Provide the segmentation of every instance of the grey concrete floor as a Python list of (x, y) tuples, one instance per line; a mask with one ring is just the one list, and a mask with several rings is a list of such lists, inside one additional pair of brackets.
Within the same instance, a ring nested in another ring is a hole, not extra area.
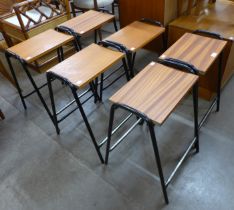
[[(61, 134), (57, 135), (50, 120), (36, 95), (32, 96), (26, 100), (28, 108), (26, 112), (23, 108), (16, 90), (10, 83), (0, 77), (0, 106), (6, 117), (5, 121), (0, 121), (0, 210), (35, 210), (39, 209), (48, 210), (115, 210), (124, 209), (128, 210), (183, 209), (195, 209), (214, 210), (223, 209), (228, 210), (234, 209), (234, 186), (233, 182), (234, 172), (234, 160), (233, 156), (234, 146), (233, 134), (234, 112), (233, 100), (234, 80), (232, 78), (222, 92), (222, 104), (220, 113), (213, 113), (201, 131), (199, 154), (191, 154), (168, 189), (168, 194), (170, 201), (170, 205), (165, 205), (162, 194), (158, 175), (148, 131), (145, 125), (137, 127), (117, 149), (111, 154), (108, 166), (103, 166), (99, 161), (84, 124), (78, 111), (73, 114), (60, 124)], [(168, 176), (191, 139), (193, 134), (192, 99), (188, 96), (171, 115), (162, 127), (155, 127), (165, 176)], [(96, 137), (100, 141), (107, 133), (110, 104), (107, 99), (125, 83), (127, 79), (123, 78), (104, 92), (104, 103), (94, 104), (92, 99), (83, 107)], [(70, 91), (59, 82), (55, 82), (55, 96), (58, 107), (64, 105), (71, 97)], [(136, 69), (140, 70), (151, 61), (157, 59), (157, 54), (142, 49), (137, 55)], [(20, 66), (15, 63), (17, 75), (20, 79), (24, 93), (31, 88)], [(201, 117), (209, 104), (201, 99), (198, 104)], [(45, 82), (45, 75), (34, 74), (35, 80), (39, 83)], [(50, 106), (48, 89), (44, 88), (41, 92)], [(119, 112), (116, 117), (119, 122), (127, 113)], [(93, 39), (84, 39), (85, 44), (89, 43)], [(101, 153), (105, 155), (105, 147)], [(1, 59), (5, 62), (2, 54)]]

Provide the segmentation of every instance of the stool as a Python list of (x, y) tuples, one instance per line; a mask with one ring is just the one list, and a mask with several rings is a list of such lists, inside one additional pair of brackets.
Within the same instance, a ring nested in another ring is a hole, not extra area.
[[(146, 20), (145, 18), (140, 21), (136, 21), (127, 26), (115, 33), (105, 39), (107, 41), (115, 42), (121, 44), (126, 48), (129, 50), (125, 53), (127, 58), (131, 76), (132, 77), (134, 76), (134, 72), (133, 70), (136, 53), (136, 51), (142, 48), (152, 41), (153, 40), (161, 35), (165, 32), (165, 28), (163, 28), (161, 23), (160, 22), (147, 19)], [(166, 40), (165, 35), (164, 33), (163, 38), (164, 47), (166, 50)]]
[[(58, 59), (61, 61), (63, 58), (63, 53), (62, 46), (73, 40), (72, 36), (57, 32), (51, 29), (18, 44), (6, 50), (5, 54), (11, 73), (13, 77), (20, 97), (23, 105), (24, 109), (28, 109), (25, 102), (25, 99), (34, 93), (36, 93), (53, 123), (53, 117), (45, 102), (45, 101), (40, 92), (40, 89), (46, 86), (47, 84), (41, 85), (43, 86), (38, 87), (31, 74), (28, 68), (30, 64), (31, 64), (41, 57), (57, 49), (58, 51)], [(34, 89), (33, 91), (23, 96), (22, 90), (20, 86), (11, 61), (11, 58), (14, 58), (18, 60), (22, 66), (26, 74)]]
[[(169, 184), (184, 160), (191, 150), (195, 147), (197, 153), (199, 150), (198, 114), (198, 84), (197, 86), (198, 76), (194, 75), (197, 71), (197, 70), (189, 66), (178, 63), (170, 63), (169, 61), (167, 65), (177, 67), (175, 69), (167, 66), (152, 62), (129, 82), (110, 98), (110, 100), (113, 104), (111, 107), (107, 141), (105, 163), (108, 164), (109, 153), (130, 133), (137, 124), (144, 122), (146, 123), (149, 129), (154, 151), (162, 188), (166, 204), (169, 203), (166, 189)], [(194, 138), (179, 162), (166, 182), (165, 182), (163, 173), (154, 129), (154, 124), (162, 125), (179, 103), (183, 98), (192, 88), (193, 90), (194, 122)], [(111, 138), (113, 133), (112, 128), (113, 128), (114, 114), (117, 109), (121, 109), (125, 110), (133, 115), (136, 115), (138, 119), (136, 123), (110, 148)], [(190, 73), (183, 72), (176, 69), (180, 69)]]
[[(53, 120), (55, 124), (58, 135), (60, 131), (58, 124), (65, 119), (72, 113), (76, 110), (79, 109), (88, 130), (91, 138), (98, 153), (101, 162), (103, 162), (103, 159), (91, 128), (82, 106), (82, 105), (94, 95), (95, 101), (100, 100), (100, 98), (97, 92), (97, 80), (98, 76), (109, 69), (109, 67), (113, 65), (122, 59), (126, 75), (128, 81), (128, 71), (124, 55), (122, 52), (115, 51), (107, 48), (109, 46), (106, 42), (105, 47), (96, 44), (92, 44), (59, 64), (50, 69), (47, 73), (47, 77), (50, 96), (53, 113)], [(56, 109), (53, 91), (51, 81), (57, 79), (61, 81), (69, 87), (75, 99), (57, 112)], [(60, 114), (71, 105), (74, 103), (78, 104), (74, 109), (64, 116), (63, 115), (59, 120), (57, 116)], [(94, 93), (90, 97), (81, 103), (80, 98), (90, 90)], [(89, 84), (90, 89), (79, 96), (77, 94), (77, 90), (85, 87)], [(110, 46), (113, 48), (115, 46)], [(101, 84), (102, 89), (103, 84)]]
[[(107, 13), (110, 14), (115, 15), (115, 9), (116, 3), (113, 1), (115, 0), (74, 0), (70, 3), (73, 15), (75, 17), (77, 12), (76, 11), (76, 10), (80, 11), (84, 13), (86, 11), (90, 10), (94, 10)], [(114, 17), (112, 21), (113, 21), (114, 27), (117, 32), (118, 29), (116, 21), (116, 18)], [(109, 5), (113, 6), (112, 7), (112, 11), (111, 13), (108, 9), (104, 8)]]
[[(216, 110), (218, 113), (220, 106), (220, 96), (221, 90), (222, 72), (222, 53), (227, 43), (226, 41), (223, 41), (220, 35), (213, 33), (199, 30), (195, 32), (196, 34), (186, 33), (175, 43), (165, 52), (160, 57), (160, 59), (164, 59), (169, 58), (169, 61), (171, 58), (177, 60), (177, 62), (182, 61), (188, 63), (198, 69), (200, 75), (205, 75), (209, 70), (211, 66), (219, 56), (219, 65), (217, 79), (217, 95), (211, 104), (208, 110), (204, 116), (199, 124), (200, 129), (211, 112), (216, 103), (217, 105)], [(210, 37), (201, 36), (197, 34), (202, 34)]]
[[(58, 32), (59, 31), (68, 33), (72, 35), (76, 38), (79, 47), (81, 50), (80, 38), (82, 35), (87, 34), (87, 33), (101, 28), (102, 26), (111, 21), (114, 19), (114, 15), (106, 14), (101, 12), (90, 10), (82, 14), (63, 23), (57, 27)], [(97, 43), (97, 41), (95, 38), (95, 43)]]

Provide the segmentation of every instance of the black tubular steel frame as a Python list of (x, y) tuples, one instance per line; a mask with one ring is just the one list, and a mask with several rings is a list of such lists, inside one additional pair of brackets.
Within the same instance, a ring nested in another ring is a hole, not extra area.
[(80, 40), (81, 36), (72, 29), (65, 26), (59, 26), (54, 29), (58, 31), (59, 32), (61, 32), (67, 34), (68, 34), (74, 37), (74, 45), (77, 52), (81, 50), (82, 48), (82, 46)]
[[(58, 124), (68, 117), (71, 114), (78, 109), (80, 109), (80, 106), (76, 106), (75, 108), (65, 115), (63, 116), (62, 116), (59, 120), (57, 116), (59, 115), (65, 110), (69, 107), (76, 102), (77, 103), (76, 97), (78, 97), (79, 103), (80, 104), (82, 105), (94, 96), (94, 100), (95, 104), (98, 101), (102, 101), (102, 96), (104, 88), (103, 87), (103, 83), (104, 77), (103, 79), (103, 74), (101, 74), (100, 89), (100, 95), (99, 97), (98, 90), (98, 84), (99, 82), (97, 77), (94, 81), (93, 81), (89, 83), (90, 88), (82, 93), (80, 96), (74, 96), (74, 89), (78, 90), (76, 86), (75, 86), (69, 81), (65, 78), (53, 72), (47, 72), (47, 81), (51, 100), (53, 116), (53, 121), (55, 125), (56, 129), (56, 131), (59, 135), (60, 131)], [(74, 100), (70, 102), (58, 111), (56, 111), (56, 107), (55, 105), (53, 91), (51, 82), (56, 79), (57, 79), (61, 81), (61, 82), (69, 87), (70, 87), (74, 97)], [(103, 42), (98, 43), (101, 45), (106, 48), (110, 47), (122, 52), (122, 50), (120, 46), (111, 44), (107, 42), (107, 43), (103, 41)], [(125, 59), (122, 59), (125, 72), (127, 79), (128, 80), (129, 80), (128, 71)], [(86, 99), (82, 102), (80, 102), (80, 99), (90, 91), (92, 91), (93, 94)], [(108, 85), (108, 87), (112, 84), (114, 83), (112, 81), (112, 83)]]
[[(143, 113), (139, 112), (139, 111), (132, 108), (123, 104), (115, 103), (111, 106), (109, 124), (108, 132), (108, 136), (99, 144), (99, 147), (103, 146), (107, 141), (105, 161), (105, 164), (108, 164), (109, 154), (137, 125), (142, 123), (142, 121), (145, 122), (148, 127), (150, 134), (153, 147), (154, 153), (159, 174), (162, 189), (164, 197), (166, 204), (170, 203), (169, 202), (167, 192), (167, 188), (170, 183), (186, 158), (191, 150), (195, 149), (197, 154), (199, 151), (199, 135), (198, 114), (198, 81), (193, 86), (193, 100), (194, 122), (194, 137), (187, 149), (167, 180), (165, 181), (161, 164), (157, 143), (154, 127), (154, 122), (150, 119)], [(118, 141), (111, 147), (111, 138), (114, 133), (116, 133), (119, 128), (130, 119), (134, 114), (137, 118), (137, 120), (126, 133), (122, 135)], [(122, 109), (131, 113), (113, 130), (114, 117), (116, 109)], [(164, 61), (164, 64), (172, 65), (178, 69), (184, 70), (188, 72), (193, 74), (197, 74), (197, 70), (190, 65), (168, 61)]]
[[(108, 38), (104, 41), (111, 43), (121, 46), (124, 50), (122, 51), (125, 53), (130, 74), (130, 78), (133, 78), (135, 76), (134, 69), (134, 65), (136, 56), (136, 52), (134, 52), (129, 49), (128, 50), (126, 46), (117, 42), (111, 41), (108, 40)], [(147, 18), (143, 18), (139, 21), (146, 23), (161, 27), (163, 27), (163, 25), (158, 21), (152, 20)], [(163, 48), (166, 49), (167, 47), (167, 43), (165, 33), (162, 35), (163, 41)]]
[[(221, 94), (221, 86), (223, 74), (222, 67), (223, 69), (222, 59), (223, 61), (223, 51), (222, 51), (219, 57), (218, 75), (217, 76), (217, 94), (213, 101), (212, 102), (210, 106), (205, 114), (199, 124), (199, 129), (201, 129), (201, 128), (211, 113), (215, 105), (216, 105), (216, 112), (219, 112), (220, 108)], [(195, 34), (205, 36), (216, 39), (220, 40), (224, 40), (223, 39), (220, 34), (204, 30), (197, 30), (193, 32)]]
[[(81, 104), (80, 98), (77, 94), (77, 87), (75, 86), (69, 81), (65, 78), (61, 77), (61, 76), (56, 74), (52, 72), (47, 72), (47, 78), (49, 91), (51, 102), (52, 109), (53, 115), (53, 119), (56, 129), (58, 135), (60, 132), (60, 130), (58, 124), (72, 113), (78, 109), (79, 109), (82, 117), (85, 123), (86, 127), (88, 131), (97, 153), (102, 164), (104, 161), (99, 148), (92, 130), (82, 106), (84, 103), (94, 95), (97, 94), (96, 89), (93, 83), (90, 83), (90, 89), (93, 89), (93, 95), (86, 100), (82, 103)], [(63, 108), (58, 112), (56, 112), (56, 109), (54, 97), (52, 86), (52, 84), (51, 82), (55, 79), (57, 79), (61, 81), (70, 88), (74, 98), (74, 101), (71, 102)], [(74, 103), (78, 104), (76, 105), (78, 106), (64, 116), (59, 120), (58, 121), (57, 115), (59, 114), (71, 105)], [(97, 96), (95, 97), (95, 101)]]
[[(129, 72), (130, 74), (129, 68), (128, 66), (125, 58), (123, 58), (122, 61), (122, 65), (116, 69), (111, 73), (106, 76), (105, 77), (103, 72), (101, 75), (100, 82), (99, 81), (100, 87), (100, 100), (102, 101), (103, 90), (107, 89), (109, 87), (113, 84), (123, 76), (125, 75), (126, 76), (126, 80), (129, 81), (130, 79)], [(98, 44), (106, 48), (111, 48), (118, 51), (124, 53), (125, 55), (128, 50), (122, 45), (118, 43), (106, 40), (104, 41), (100, 41)], [(125, 72), (121, 74), (108, 84), (104, 87), (104, 81), (115, 74), (120, 70), (122, 69), (123, 66), (124, 71)]]
[[(25, 110), (27, 109), (27, 105), (26, 104), (25, 99), (35, 93), (37, 94), (42, 104), (53, 123), (56, 126), (54, 122), (53, 117), (42, 95), (40, 91), (40, 89), (48, 85), (47, 84), (47, 83), (44, 84), (39, 87), (38, 87), (31, 74), (28, 68), (28, 65), (26, 61), (17, 55), (12, 53), (8, 51), (5, 52), (6, 59), (10, 69), (12, 75), (15, 82), (16, 86), (18, 92), (22, 103)], [(33, 91), (25, 95), (23, 95), (22, 90), (20, 86), (14, 69), (11, 60), (11, 58), (13, 58), (19, 61), (20, 64), (22, 65), (23, 69), (32, 85), (34, 89)], [(62, 51), (61, 49), (59, 50), (58, 51), (58, 57), (60, 61), (63, 57), (63, 55), (61, 55)]]
[[(92, 130), (90, 126), (86, 115), (83, 109), (82, 105), (94, 96), (94, 102), (100, 101), (102, 100), (103, 84), (103, 74), (101, 74), (100, 89), (100, 95), (99, 97), (98, 90), (98, 84), (99, 82), (97, 77), (94, 81), (93, 81), (89, 83), (90, 88), (82, 93), (79, 97), (77, 93), (78, 88), (74, 85), (66, 78), (56, 74), (57, 73), (51, 72), (47, 72), (46, 77), (47, 75), (47, 80), (49, 91), (51, 101), (52, 111), (52, 115), (53, 121), (55, 125), (57, 134), (59, 134), (60, 133), (59, 124), (61, 122), (67, 118), (69, 116), (75, 111), (79, 109), (87, 128), (96, 150), (100, 159), (102, 163), (104, 162), (100, 152), (100, 149), (97, 143)], [(54, 97), (52, 85), (52, 81), (56, 80), (55, 79), (59, 80), (64, 84), (69, 87), (73, 95), (74, 99), (74, 100), (70, 102), (58, 111), (56, 111), (56, 107)], [(98, 44), (106, 48), (110, 47), (122, 52), (122, 50), (121, 46), (116, 45), (106, 42), (103, 41)], [(60, 114), (74, 103), (78, 105), (70, 111), (59, 119), (58, 120), (58, 115), (61, 115)], [(128, 71), (125, 59), (123, 58), (122, 60), (127, 80), (129, 80)], [(92, 95), (90, 96), (82, 102), (79, 100), (90, 91), (92, 91)]]

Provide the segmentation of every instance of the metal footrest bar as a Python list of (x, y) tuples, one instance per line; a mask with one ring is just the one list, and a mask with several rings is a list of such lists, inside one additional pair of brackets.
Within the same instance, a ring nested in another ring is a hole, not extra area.
[(66, 105), (57, 112), (56, 111), (56, 115), (59, 115), (60, 114), (69, 107), (76, 102), (75, 99), (73, 100)]
[[(57, 120), (59, 124), (61, 122), (69, 116), (78, 109), (80, 108), (78, 107), (75, 108), (61, 118), (62, 119)], [(82, 105), (85, 103), (94, 96), (93, 93), (92, 95), (88, 97), (85, 101), (81, 102), (81, 106)], [(73, 103), (77, 101), (74, 100), (68, 104), (71, 104), (69, 106), (65, 106), (62, 111), (63, 111), (73, 104)], [(59, 115), (61, 113), (60, 111)]]
[[(128, 115), (114, 130), (113, 128), (111, 135), (112, 133), (112, 135), (116, 133), (119, 129), (120, 128), (134, 115), (132, 113)], [(102, 147), (107, 141), (108, 137), (104, 138), (101, 142), (100, 144), (99, 142), (99, 147)]]
[(203, 125), (211, 113), (214, 107), (217, 103), (217, 96), (213, 101), (205, 115), (203, 117), (200, 123), (199, 124), (199, 131)]
[[(57, 115), (58, 115), (66, 109), (76, 102), (75, 99), (70, 102), (65, 106), (59, 110), (56, 114)], [(91, 91), (90, 87), (89, 89), (85, 91), (79, 95), (79, 98), (81, 98), (89, 92)], [(93, 94), (92, 95), (93, 97)]]
[[(36, 94), (36, 90), (33, 91), (23, 96), (25, 98), (26, 98), (34, 94), (35, 92)], [(48, 85), (47, 81), (46, 83), (38, 87), (39, 90), (42, 89), (42, 88), (47, 86)], [(54, 80), (53, 79), (53, 81), (54, 81)]]
[(193, 147), (195, 144), (197, 140), (197, 137), (195, 137), (192, 142), (191, 142), (189, 146), (183, 155), (180, 160), (177, 164), (173, 171), (169, 177), (165, 184), (165, 185), (167, 188), (170, 183), (171, 183), (172, 179), (173, 179), (180, 168), (182, 164), (185, 160), (189, 153), (193, 148)]
[[(116, 69), (111, 73), (107, 75), (102, 79), (105, 81), (107, 79), (120, 70), (122, 70), (120, 69), (124, 66), (122, 65)], [(99, 83), (100, 83), (100, 82), (99, 81)]]
[(109, 151), (111, 152), (112, 151), (124, 140), (124, 138), (128, 136), (133, 130), (141, 121), (142, 119), (141, 118), (137, 120), (138, 121), (134, 123), (130, 128), (130, 129), (125, 132), (117, 141), (110, 149)]
[(61, 117), (61, 119), (57, 120), (58, 123), (62, 122), (64, 120), (74, 112), (78, 109), (80, 108), (78, 107), (75, 108), (65, 115), (66, 116)]
[(125, 76), (125, 73), (122, 73), (121, 75), (114, 79), (114, 80), (104, 87), (103, 86), (103, 90), (106, 90), (108, 88), (122, 77)]
[[(124, 65), (122, 65), (120, 66), (111, 73), (103, 77), (103, 81), (107, 80), (109, 78), (116, 73), (121, 70), (122, 67), (124, 67)], [(123, 73), (116, 78), (112, 81), (106, 86), (101, 89), (104, 90), (111, 86), (113, 84), (117, 81), (126, 74), (124, 73), (126, 72)], [(98, 84), (99, 86), (101, 83), (101, 81), (99, 81)]]

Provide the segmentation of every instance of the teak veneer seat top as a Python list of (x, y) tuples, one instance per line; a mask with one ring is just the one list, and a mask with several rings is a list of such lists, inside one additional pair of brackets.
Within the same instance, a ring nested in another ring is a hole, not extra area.
[(29, 63), (31, 63), (35, 61), (39, 58), (43, 56), (64, 45), (73, 40), (73, 36), (68, 35), (61, 33), (58, 32), (52, 29), (50, 29), (46, 31), (29, 39), (22, 42), (12, 47), (8, 48), (8, 51), (12, 53), (17, 55), (24, 60)]
[(70, 81), (74, 85), (79, 88), (81, 88), (89, 83), (115, 63), (124, 57), (123, 53), (105, 48), (96, 44), (92, 44), (87, 47), (55, 66), (51, 68), (48, 72), (52, 72)]
[(116, 93), (109, 99), (113, 102), (121, 104), (126, 105), (144, 114), (156, 124), (161, 125), (167, 118), (181, 100), (192, 87), (197, 80), (198, 76), (188, 73), (183, 72), (157, 63), (152, 62), (147, 66), (139, 73), (129, 82), (125, 85)]
[(224, 48), (226, 46), (227, 42), (222, 40), (219, 40), (194, 34), (188, 33), (186, 33), (175, 43), (165, 52), (159, 57), (163, 59), (167, 57), (178, 59), (184, 61), (193, 65), (198, 69), (200, 74), (204, 75), (208, 70), (209, 68), (217, 58)]
[(106, 40), (113, 41), (117, 42), (123, 45), (132, 51), (135, 51), (143, 47), (151, 41), (163, 33), (166, 30), (162, 27), (161, 27), (146, 23), (138, 21), (135, 21), (117, 32), (106, 38)]
[(65, 26), (72, 29), (77, 33), (80, 35), (91, 31), (99, 28), (104, 24), (114, 19), (114, 15), (112, 15), (96, 11), (92, 10), (90, 10), (81, 15), (71, 19), (59, 25), (61, 26)]

